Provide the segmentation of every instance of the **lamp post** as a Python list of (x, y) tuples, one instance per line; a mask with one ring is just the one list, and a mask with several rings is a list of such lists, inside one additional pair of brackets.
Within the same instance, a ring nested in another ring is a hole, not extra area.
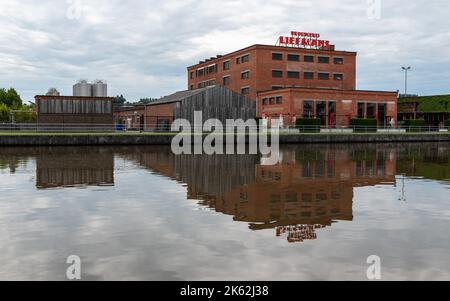
[(408, 67), (402, 67), (402, 68), (405, 72), (405, 98), (407, 95), (408, 85), (407, 80), (408, 82), (408, 71), (412, 69), (411, 68), (410, 66)]

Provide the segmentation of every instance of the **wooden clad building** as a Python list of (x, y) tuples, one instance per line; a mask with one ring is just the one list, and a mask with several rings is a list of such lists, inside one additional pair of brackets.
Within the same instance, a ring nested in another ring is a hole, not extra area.
[(245, 121), (256, 118), (256, 102), (247, 97), (222, 86), (212, 86), (194, 90), (181, 91), (163, 98), (146, 106), (145, 115), (145, 128), (148, 130), (169, 130), (171, 125), (175, 119), (186, 119), (194, 126), (194, 115), (196, 111), (201, 111), (203, 115), (203, 122), (213, 118), (221, 121), (225, 125), (228, 119), (236, 120), (241, 118)]
[(70, 96), (58, 96), (40, 95), (35, 97), (37, 109), (38, 123), (51, 125), (54, 124), (60, 124), (87, 125), (113, 125), (114, 121), (113, 114), (113, 104), (114, 98), (108, 97), (92, 97)]

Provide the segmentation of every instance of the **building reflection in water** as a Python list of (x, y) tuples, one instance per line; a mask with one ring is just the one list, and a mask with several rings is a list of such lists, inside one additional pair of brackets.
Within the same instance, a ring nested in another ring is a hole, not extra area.
[(114, 154), (110, 149), (86, 147), (88, 148), (77, 148), (73, 149), (67, 148), (53, 148), (40, 152), (36, 153), (36, 185), (38, 189), (63, 188), (72, 187), (95, 186), (114, 186)]
[(394, 184), (396, 171), (396, 150), (390, 147), (367, 149), (367, 145), (350, 149), (341, 147), (327, 147), (308, 149), (309, 147), (289, 146), (281, 148), (282, 159), (276, 166), (265, 166), (261, 164), (261, 158), (254, 156), (228, 156), (224, 155), (206, 156), (173, 156), (170, 151), (159, 151), (148, 149), (144, 152), (132, 154), (126, 153), (127, 159), (136, 160), (143, 166), (187, 185), (188, 199), (195, 200), (200, 204), (218, 212), (233, 216), (235, 221), (247, 222), (252, 230), (274, 229), (276, 235), (286, 237), (289, 242), (300, 242), (317, 238), (316, 230), (331, 226), (335, 221), (353, 221), (353, 191), (355, 187), (370, 186), (382, 184)]

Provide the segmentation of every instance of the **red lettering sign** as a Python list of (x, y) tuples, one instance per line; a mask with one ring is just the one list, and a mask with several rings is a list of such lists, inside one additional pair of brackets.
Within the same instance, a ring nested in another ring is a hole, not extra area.
[(326, 49), (330, 47), (330, 41), (326, 40), (320, 40), (320, 34), (316, 33), (300, 32), (292, 31), (290, 37), (284, 36), (280, 36), (279, 43), (281, 46), (300, 47), (316, 49)]

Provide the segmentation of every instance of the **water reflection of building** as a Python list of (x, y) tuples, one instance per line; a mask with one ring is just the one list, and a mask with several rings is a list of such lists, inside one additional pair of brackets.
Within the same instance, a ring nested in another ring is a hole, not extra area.
[(39, 152), (36, 156), (36, 186), (40, 189), (44, 189), (62, 187), (91, 186), (110, 186), (114, 185), (114, 154), (107, 149), (97, 148), (76, 148), (76, 150), (71, 151), (66, 148), (55, 148), (53, 149), (48, 149), (44, 152)]
[(282, 153), (283, 161), (275, 166), (265, 166), (258, 164), (260, 160), (257, 156), (173, 156), (170, 151), (142, 152), (135, 155), (137, 160), (149, 169), (187, 184), (188, 199), (196, 200), (202, 205), (221, 213), (233, 216), (235, 221), (248, 222), (251, 230), (275, 229), (277, 236), (286, 236), (289, 242), (297, 242), (317, 238), (316, 230), (330, 226), (336, 221), (353, 221), (353, 188), (395, 182), (395, 150), (388, 148), (375, 148), (367, 150), (367, 146), (356, 147), (352, 150), (335, 146), (311, 150), (296, 146), (283, 148)]

